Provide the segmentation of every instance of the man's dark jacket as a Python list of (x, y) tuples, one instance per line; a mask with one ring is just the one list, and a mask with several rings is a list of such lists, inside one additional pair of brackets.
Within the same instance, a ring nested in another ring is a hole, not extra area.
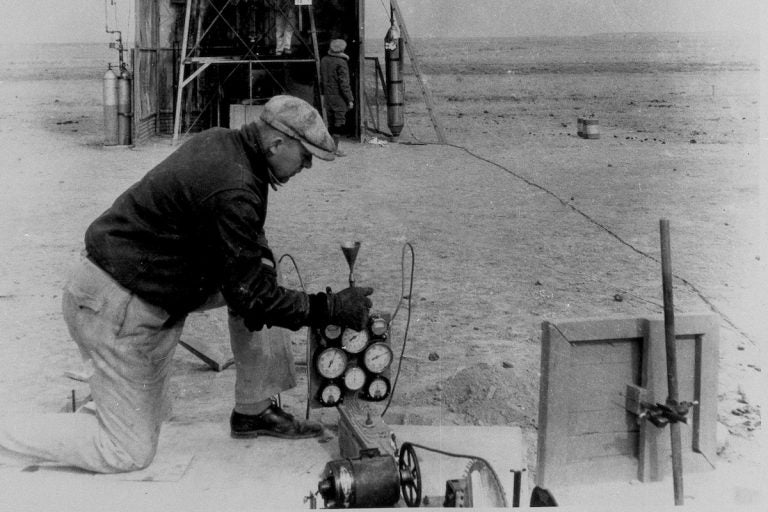
[(348, 57), (344, 54), (329, 53), (321, 59), (321, 78), (322, 90), (325, 97), (327, 108), (336, 111), (346, 113), (348, 104), (354, 101), (353, 95), (350, 84), (350, 76), (347, 61)]
[(216, 128), (195, 135), (116, 199), (113, 205), (90, 225), (85, 236), (87, 256), (123, 286), (148, 302), (161, 307), (176, 317), (197, 309), (212, 295), (221, 291), (230, 310), (243, 317), (251, 330), (274, 325), (293, 329), (320, 322), (319, 318), (310, 318), (311, 308), (315, 317), (328, 314), (325, 294), (310, 295), (278, 286), (273, 255), (264, 236), (269, 183), (268, 164), (262, 153), (255, 126), (247, 125), (240, 130)]

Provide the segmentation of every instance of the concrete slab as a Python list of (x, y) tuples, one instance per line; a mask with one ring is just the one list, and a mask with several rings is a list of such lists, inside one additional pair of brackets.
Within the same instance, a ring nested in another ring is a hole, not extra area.
[(317, 486), (318, 476), (335, 449), (333, 441), (320, 442), (316, 439), (288, 441), (265, 437), (254, 440), (237, 440), (230, 438), (227, 423), (206, 423), (178, 424), (170, 423), (164, 426), (156, 459), (150, 467), (143, 471), (113, 475), (95, 475), (80, 471), (46, 466), (32, 472), (0, 467), (0, 479), (3, 489), (15, 489), (12, 493), (4, 492), (0, 498), (0, 510), (52, 509), (61, 510), (237, 510), (306, 508), (301, 499)]
[[(337, 437), (330, 433), (322, 439), (288, 441), (267, 437), (251, 440), (235, 440), (230, 437), (226, 422), (171, 423), (164, 425), (156, 459), (150, 467), (143, 471), (113, 475), (97, 475), (77, 470), (47, 466), (32, 467), (25, 469), (0, 467), (0, 510), (55, 510), (59, 511), (122, 510), (204, 511), (306, 509), (305, 496), (316, 490), (320, 475), (327, 462), (339, 458)], [(485, 457), (505, 481), (511, 482), (509, 469), (522, 467), (523, 453), (520, 429), (512, 427), (452, 427), (404, 425), (392, 427), (400, 443), (409, 441), (444, 450)], [(418, 450), (426, 492), (440, 496), (445, 492), (445, 479), (461, 477), (466, 467), (466, 459), (453, 459)]]

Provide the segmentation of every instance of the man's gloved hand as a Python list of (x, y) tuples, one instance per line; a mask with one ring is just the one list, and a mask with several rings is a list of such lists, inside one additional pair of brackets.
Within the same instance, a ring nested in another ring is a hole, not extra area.
[(328, 317), (331, 324), (337, 325), (343, 327), (348, 327), (359, 331), (365, 328), (368, 322), (369, 316), (369, 310), (372, 306), (372, 301), (368, 298), (373, 292), (373, 288), (369, 287), (349, 287), (337, 293), (332, 293), (329, 287), (326, 291), (328, 302)]

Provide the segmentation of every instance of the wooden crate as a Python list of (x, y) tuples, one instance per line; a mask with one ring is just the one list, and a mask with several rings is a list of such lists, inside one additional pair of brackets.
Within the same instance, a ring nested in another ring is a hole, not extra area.
[[(543, 322), (539, 420), (537, 484), (548, 489), (599, 481), (658, 481), (671, 471), (669, 428), (660, 429), (645, 421), (639, 422), (630, 405), (640, 397), (653, 403), (665, 403), (667, 392), (664, 325), (662, 318), (616, 318)], [(681, 315), (676, 318), (679, 401), (699, 401), (689, 416), (689, 425), (682, 424), (684, 466), (685, 472), (710, 468), (716, 449), (718, 326), (715, 315)]]

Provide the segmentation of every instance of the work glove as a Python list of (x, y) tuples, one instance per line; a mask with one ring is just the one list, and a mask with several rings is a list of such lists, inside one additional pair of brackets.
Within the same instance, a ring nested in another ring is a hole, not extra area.
[(326, 288), (326, 292), (328, 307), (328, 314), (329, 324), (347, 327), (359, 331), (363, 330), (367, 325), (369, 317), (369, 310), (372, 306), (372, 301), (368, 298), (373, 292), (373, 288), (369, 287), (349, 287), (337, 293), (333, 293), (330, 288)]

